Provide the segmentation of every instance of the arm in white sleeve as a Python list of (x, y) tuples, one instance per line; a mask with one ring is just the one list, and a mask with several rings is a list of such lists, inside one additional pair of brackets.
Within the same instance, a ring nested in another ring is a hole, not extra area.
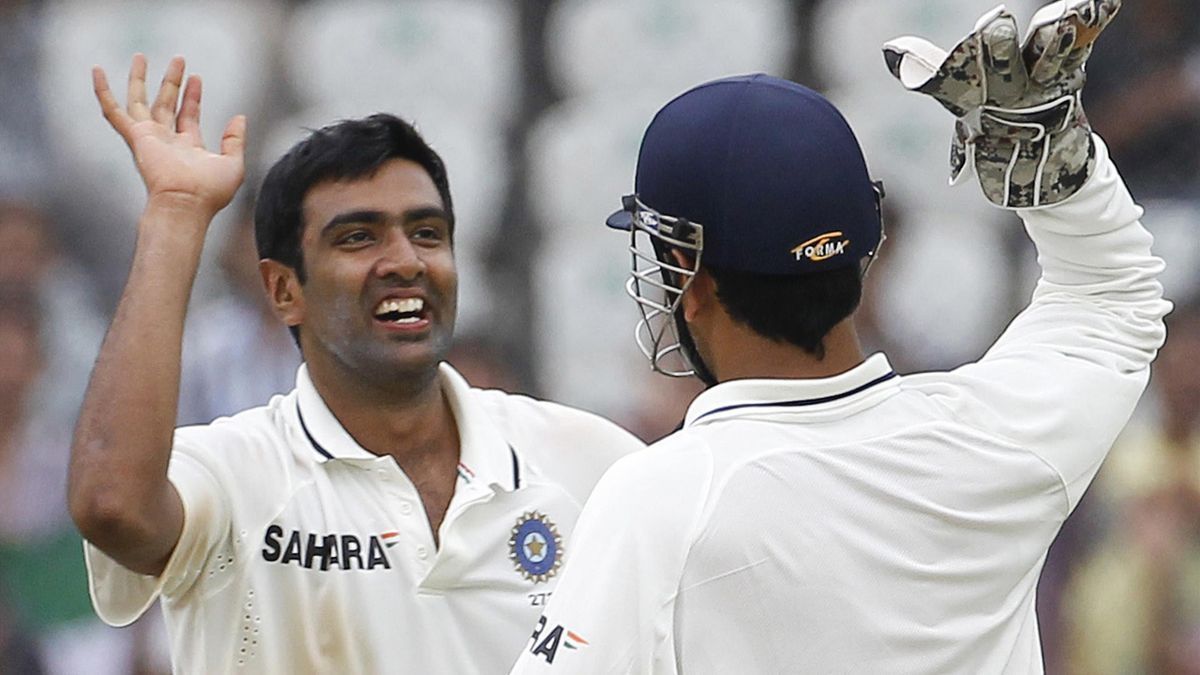
[(1151, 253), (1152, 235), (1138, 222), (1143, 210), (1134, 203), (1101, 141), (1097, 136), (1097, 171), (1075, 197), (1049, 208), (1018, 211), (1037, 250), (1042, 273), (1031, 302), (981, 360), (951, 372), (944, 388), (934, 391), (958, 416), (1027, 447), (1060, 474), (1066, 489), (1068, 511), (1074, 508), (1122, 427), (1126, 424), (1148, 380), (1149, 367), (1166, 336), (1162, 319), (1170, 309), (1158, 278), (1165, 264)]
[(676, 672), (673, 637), (674, 606), (686, 558), (699, 521), (712, 470), (705, 451), (694, 447), (693, 461), (679, 462), (653, 448), (620, 459), (601, 479), (584, 508), (570, 542), (563, 575), (511, 673), (569, 673), (573, 675), (614, 675)]
[(187, 443), (177, 432), (168, 472), (168, 479), (180, 497), (184, 512), (183, 527), (178, 541), (162, 573), (157, 576), (143, 575), (125, 568), (88, 542), (84, 543), (91, 599), (98, 616), (108, 625), (125, 626), (139, 618), (160, 595), (169, 598), (180, 597), (192, 588), (209, 562), (214, 550), (223, 542), (228, 542), (231, 526), (230, 505), (204, 451)]

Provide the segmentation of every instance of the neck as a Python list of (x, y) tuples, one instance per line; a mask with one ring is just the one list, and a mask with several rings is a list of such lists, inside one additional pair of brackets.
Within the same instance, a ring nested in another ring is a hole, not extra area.
[(377, 455), (392, 455), (403, 466), (415, 460), (421, 460), (440, 455), (453, 455), (457, 462), (459, 442), (456, 422), (437, 376), (436, 365), (425, 372), (390, 377), (391, 386), (382, 386), (357, 374), (348, 373), (334, 365), (308, 362), (308, 370), (317, 391), (338, 421), (361, 447)]
[(861, 364), (865, 359), (852, 320), (848, 318), (835, 326), (823, 340), (824, 352), (821, 358), (789, 343), (779, 342), (765, 338), (743, 324), (731, 323), (725, 335), (713, 345), (712, 364), (719, 381), (742, 379), (811, 379), (829, 377), (846, 372)]

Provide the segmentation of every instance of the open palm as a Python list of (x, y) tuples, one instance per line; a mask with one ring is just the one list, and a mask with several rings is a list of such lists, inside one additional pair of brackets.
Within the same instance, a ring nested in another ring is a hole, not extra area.
[(98, 67), (93, 69), (94, 88), (104, 116), (130, 147), (150, 197), (171, 197), (190, 201), (214, 214), (229, 203), (242, 181), (244, 174), (245, 117), (238, 115), (227, 124), (217, 153), (205, 148), (199, 126), (202, 85), (198, 75), (189, 77), (180, 103), (179, 98), (185, 65), (182, 57), (174, 57), (169, 64), (157, 97), (152, 105), (148, 105), (146, 93), (146, 58), (137, 53), (132, 62), (126, 108), (119, 105), (110, 89), (104, 71)]

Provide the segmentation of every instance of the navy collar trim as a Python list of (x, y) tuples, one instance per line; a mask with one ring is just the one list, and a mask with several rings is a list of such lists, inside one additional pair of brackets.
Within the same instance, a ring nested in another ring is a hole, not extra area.
[(734, 410), (752, 408), (797, 407), (803, 407), (827, 403), (853, 396), (892, 379), (898, 376), (897, 372), (891, 371), (869, 382), (849, 390), (835, 394), (816, 398), (782, 401), (761, 402), (729, 405), (708, 411), (693, 420), (690, 424), (696, 424), (710, 416)]
[(327, 459), (334, 459), (335, 457), (330, 453), (317, 441), (308, 428), (307, 424), (305, 423), (303, 413), (297, 399), (296, 411), (302, 429), (313, 448)]
[[(326, 450), (314, 437), (309, 430), (303, 416), (302, 412), (298, 403), (296, 409), (300, 425), (308, 440), (316, 452), (328, 459), (336, 459), (333, 455)], [(514, 447), (510, 444), (507, 445), (510, 451), (513, 475), (513, 490), (520, 488), (521, 482), (521, 477), (518, 457)]]

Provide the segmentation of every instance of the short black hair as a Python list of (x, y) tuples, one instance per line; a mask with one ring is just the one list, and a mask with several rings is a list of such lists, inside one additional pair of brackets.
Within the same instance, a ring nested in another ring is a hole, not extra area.
[(424, 168), (436, 186), (449, 219), (452, 237), (454, 224), (453, 209), (447, 174), (443, 161), (410, 123), (390, 114), (378, 113), (362, 119), (343, 120), (316, 130), (294, 146), (274, 164), (267, 174), (259, 191), (254, 214), (256, 245), (259, 257), (276, 260), (293, 268), (302, 283), (306, 280), (301, 249), (304, 197), (313, 186), (326, 181), (350, 180), (372, 176), (381, 166), (393, 159), (409, 159)]
[(820, 360), (825, 356), (824, 338), (832, 328), (852, 314), (859, 305), (862, 295), (862, 271), (859, 265), (850, 265), (833, 270), (801, 275), (765, 275), (720, 268), (704, 265), (716, 282), (716, 297), (733, 319), (746, 325), (764, 337), (797, 346)]

